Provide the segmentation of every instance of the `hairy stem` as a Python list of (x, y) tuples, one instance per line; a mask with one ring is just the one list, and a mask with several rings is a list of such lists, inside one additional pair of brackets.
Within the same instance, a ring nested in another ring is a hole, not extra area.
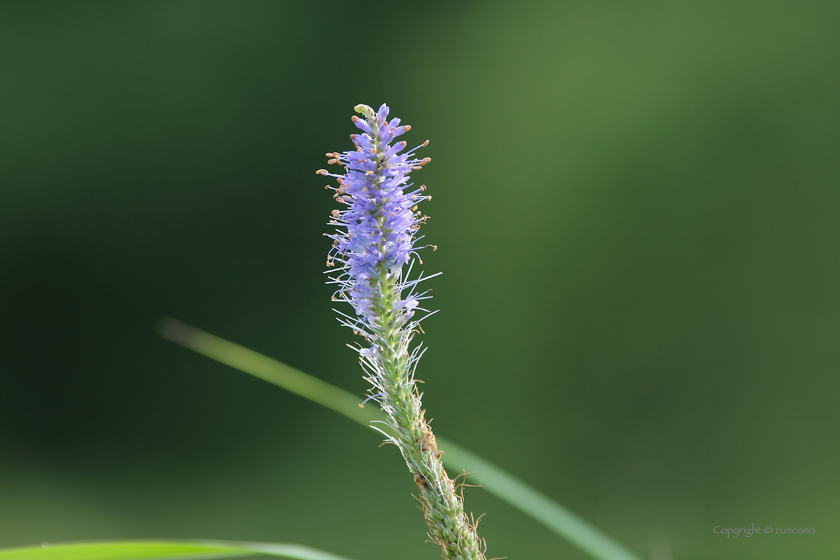
[(450, 560), (483, 560), (485, 544), (476, 534), (476, 523), (465, 515), (462, 499), (456, 491), (456, 484), (448, 476), (441, 461), (442, 451), (438, 450), (434, 434), (425, 419), (425, 412), (421, 407), (421, 398), (414, 382), (408, 345), (413, 335), (397, 324), (400, 315), (392, 309), (399, 296), (394, 273), (380, 268), (377, 291), (381, 296), (377, 306), (381, 320), (377, 327), (376, 345), (381, 369), (383, 394), (381, 403), (393, 435), (392, 440), (399, 448), (419, 490), (419, 497), (429, 529), (429, 538), (441, 547), (443, 558)]

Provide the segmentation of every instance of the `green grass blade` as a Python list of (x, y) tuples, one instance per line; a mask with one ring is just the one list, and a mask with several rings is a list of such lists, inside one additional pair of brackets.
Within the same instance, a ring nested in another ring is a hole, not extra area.
[[(639, 560), (638, 556), (630, 552), (610, 537), (577, 516), (507, 472), (456, 444), (438, 437), (438, 447), (445, 451), (442, 458), (447, 468), (457, 472), (465, 471), (486, 490), (523, 512), (598, 560)], [(250, 374), (318, 403), (368, 428), (371, 421), (384, 419), (384, 415), (374, 407), (360, 408), (358, 397), (308, 374), (254, 351), (172, 319), (167, 319), (161, 324), (160, 332), (163, 337), (203, 355)]]
[(348, 559), (302, 545), (216, 541), (141, 541), (117, 541), (62, 544), (0, 550), (0, 560), (190, 560), (241, 557), (255, 555), (270, 555), (300, 560), (346, 560)]

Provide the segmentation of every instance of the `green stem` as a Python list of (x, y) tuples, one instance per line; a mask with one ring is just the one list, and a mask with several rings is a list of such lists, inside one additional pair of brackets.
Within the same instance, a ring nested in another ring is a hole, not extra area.
[(476, 533), (476, 522), (465, 515), (462, 498), (456, 492), (456, 485), (445, 471), (432, 429), (426, 421), (419, 393), (410, 374), (411, 365), (408, 346), (411, 339), (410, 326), (398, 327), (398, 320), (405, 311), (394, 309), (400, 297), (394, 272), (382, 264), (374, 291), (380, 295), (375, 305), (380, 324), (374, 326), (377, 336), (372, 339), (376, 348), (378, 384), (384, 394), (380, 397), (383, 409), (388, 417), (387, 422), (391, 429), (391, 441), (399, 447), (417, 486), (431, 541), (439, 545), (445, 560), (484, 560), (484, 543)]

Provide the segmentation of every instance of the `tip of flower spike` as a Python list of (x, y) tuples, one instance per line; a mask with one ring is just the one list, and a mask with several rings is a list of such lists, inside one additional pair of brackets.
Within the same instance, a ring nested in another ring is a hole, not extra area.
[[(354, 107), (355, 112), (362, 114), (365, 118), (370, 119), (375, 116), (375, 112), (372, 108), (364, 104), (360, 104)], [(359, 118), (354, 116), (354, 121)]]

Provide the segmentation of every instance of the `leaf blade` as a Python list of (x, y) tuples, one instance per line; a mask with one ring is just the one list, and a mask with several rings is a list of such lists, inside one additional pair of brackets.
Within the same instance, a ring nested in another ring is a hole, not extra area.
[[(606, 534), (509, 473), (454, 443), (438, 437), (438, 446), (445, 451), (442, 459), (446, 467), (453, 470), (470, 472), (472, 477), (482, 485), (484, 489), (521, 511), (598, 560), (641, 560), (637, 556)], [(359, 397), (272, 358), (173, 319), (166, 319), (160, 326), (161, 336), (205, 356), (257, 377), (324, 406), (368, 428), (371, 420), (384, 420), (384, 413), (372, 408), (358, 408)]]
[(132, 541), (112, 541), (69, 543), (0, 550), (0, 560), (192, 560), (240, 557), (256, 555), (269, 555), (300, 560), (349, 560), (342, 557), (320, 550), (297, 544), (256, 543), (227, 541), (205, 541), (130, 540)]

